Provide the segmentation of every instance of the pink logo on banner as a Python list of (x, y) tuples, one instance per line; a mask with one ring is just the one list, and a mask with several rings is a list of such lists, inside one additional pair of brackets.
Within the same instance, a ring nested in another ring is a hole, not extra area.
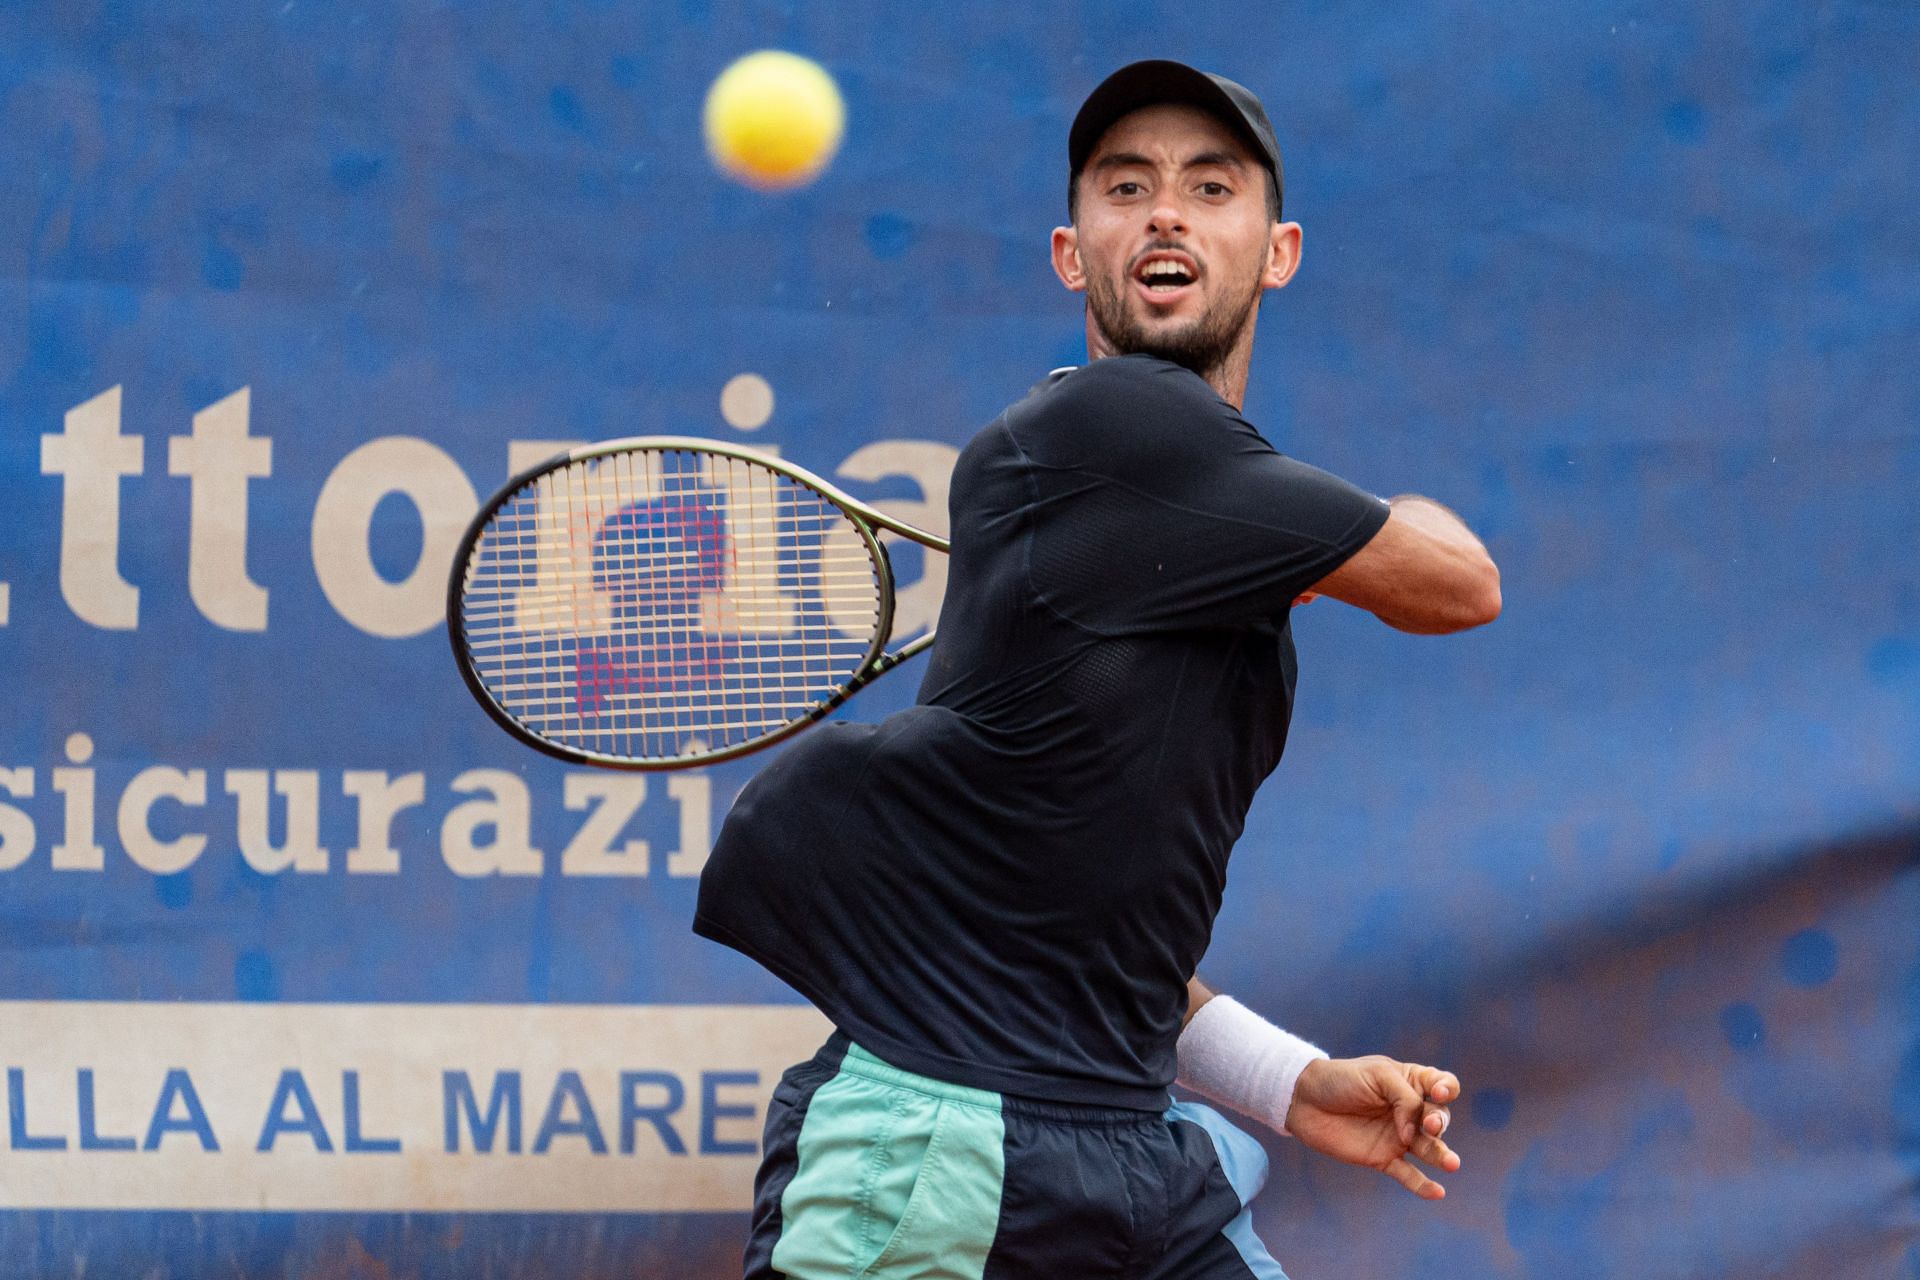
[(613, 600), (615, 634), (597, 638), (577, 654), (577, 701), (581, 714), (596, 714), (619, 695), (694, 691), (721, 681), (738, 648), (732, 637), (710, 634), (702, 627), (702, 599), (723, 589), (733, 560), (724, 514), (718, 503), (703, 496), (678, 495), (628, 506), (602, 524), (593, 541), (594, 589)]

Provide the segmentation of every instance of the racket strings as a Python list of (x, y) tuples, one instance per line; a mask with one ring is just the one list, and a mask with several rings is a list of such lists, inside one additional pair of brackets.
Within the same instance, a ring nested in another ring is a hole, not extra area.
[(801, 482), (753, 461), (682, 449), (635, 449), (562, 466), (538, 477), (502, 505), (480, 537), (466, 569), (460, 612), (469, 663), (501, 708), (532, 733), (563, 746), (637, 760), (665, 760), (739, 747), (808, 716), (850, 682), (876, 648), (885, 607), (883, 574), (867, 539), (840, 506)]

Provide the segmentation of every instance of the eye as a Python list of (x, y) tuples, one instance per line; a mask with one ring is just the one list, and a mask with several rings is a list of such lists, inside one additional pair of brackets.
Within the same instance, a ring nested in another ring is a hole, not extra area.
[(1138, 194), (1142, 189), (1138, 183), (1130, 181), (1123, 181), (1111, 188), (1109, 194), (1126, 197)]
[(1222, 197), (1232, 193), (1226, 185), (1216, 181), (1202, 183), (1200, 189), (1202, 194), (1211, 197)]

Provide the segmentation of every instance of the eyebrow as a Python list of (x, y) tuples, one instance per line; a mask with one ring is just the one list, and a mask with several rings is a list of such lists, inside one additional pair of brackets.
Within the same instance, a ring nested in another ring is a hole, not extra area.
[(1212, 151), (1202, 153), (1187, 160), (1185, 167), (1190, 168), (1210, 166), (1216, 166), (1242, 171), (1246, 168), (1245, 162), (1239, 157), (1231, 153), (1222, 151)]
[[(1183, 162), (1183, 168), (1218, 166), (1244, 172), (1246, 168), (1245, 162), (1233, 153), (1215, 150), (1200, 153)], [(1126, 167), (1153, 167), (1153, 163), (1144, 154), (1129, 152), (1116, 152), (1103, 157), (1090, 166), (1097, 172)]]

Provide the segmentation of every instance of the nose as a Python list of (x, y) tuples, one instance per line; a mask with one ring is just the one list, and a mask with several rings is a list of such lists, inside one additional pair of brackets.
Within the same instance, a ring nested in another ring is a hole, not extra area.
[(1162, 238), (1176, 238), (1186, 232), (1183, 210), (1169, 192), (1163, 192), (1150, 212), (1149, 233)]

